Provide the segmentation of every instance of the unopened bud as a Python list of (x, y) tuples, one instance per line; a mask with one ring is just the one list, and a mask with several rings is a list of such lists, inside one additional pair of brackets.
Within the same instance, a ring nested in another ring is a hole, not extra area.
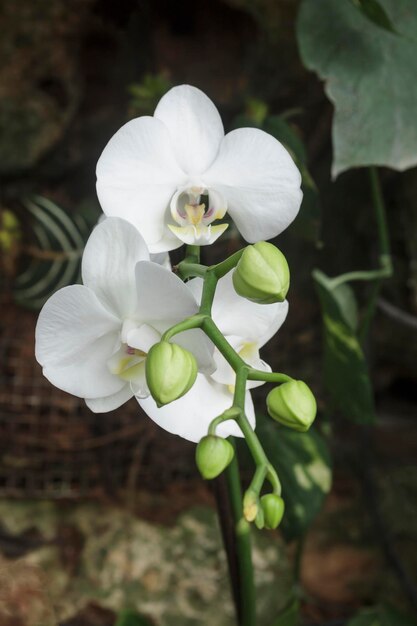
[(276, 529), (280, 523), (283, 517), (285, 508), (284, 500), (279, 496), (275, 494), (267, 494), (262, 496), (260, 502), (264, 517), (264, 524), (265, 528), (270, 529)]
[(208, 479), (213, 479), (220, 475), (233, 459), (234, 453), (234, 449), (230, 442), (223, 438), (215, 435), (207, 435), (201, 439), (196, 448), (196, 464), (203, 478)]
[(284, 301), (289, 288), (290, 278), (289, 268), (285, 257), (277, 247), (270, 243), (261, 241), (245, 248), (232, 276), (234, 288), (239, 295), (259, 304), (267, 304)]
[(269, 415), (278, 422), (300, 432), (307, 431), (315, 419), (317, 411), (317, 406), (315, 398), (309, 387), (302, 381), (293, 380), (273, 389), (267, 396), (267, 406)]
[(196, 361), (192, 353), (178, 345), (167, 341), (162, 341), (151, 347), (146, 359), (146, 379), (151, 394), (159, 407), (167, 404), (183, 396), (193, 385), (196, 379), (198, 368)]
[(255, 519), (255, 524), (258, 529), (260, 530), (264, 528), (265, 526), (265, 520), (264, 513), (262, 507), (261, 508), (260, 506)]
[(243, 500), (243, 512), (245, 519), (249, 522), (253, 522), (256, 518), (258, 514), (259, 508), (259, 501), (258, 496), (256, 492), (249, 489), (245, 494)]

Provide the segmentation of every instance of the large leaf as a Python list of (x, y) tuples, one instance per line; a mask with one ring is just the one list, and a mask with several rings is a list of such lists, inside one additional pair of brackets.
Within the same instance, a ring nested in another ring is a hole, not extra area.
[(356, 616), (348, 622), (347, 626), (417, 626), (417, 622), (413, 619), (400, 613), (396, 609), (382, 605), (381, 607), (376, 607), (362, 611)]
[(402, 171), (417, 164), (417, 126), (416, 122), (417, 98), (416, 64), (417, 50), (417, 14), (415, 0), (378, 0), (385, 13), (395, 19), (394, 27), (398, 35), (377, 27), (357, 10), (352, 2), (337, 0), (303, 0), (300, 10), (297, 28), (300, 53), (306, 67), (316, 72), (325, 82), (326, 93), (335, 106), (333, 130), (334, 158), (332, 172), (334, 176), (355, 166), (380, 165)]
[(356, 331), (357, 320), (356, 305), (353, 294), (347, 284), (334, 288), (331, 279), (317, 269), (313, 274), (322, 310), (324, 329), (324, 376), (326, 386), (335, 404), (346, 417), (360, 423), (371, 423), (374, 419), (374, 406), (372, 389), (367, 364)]
[(330, 490), (332, 473), (329, 450), (323, 437), (313, 429), (306, 433), (299, 433), (277, 425), (269, 418), (260, 417), (257, 421), (257, 433), (269, 459), (276, 469), (281, 480), (285, 505), (285, 513), (282, 525), (283, 532), (287, 540), (291, 540), (305, 533), (321, 508), (325, 497)]

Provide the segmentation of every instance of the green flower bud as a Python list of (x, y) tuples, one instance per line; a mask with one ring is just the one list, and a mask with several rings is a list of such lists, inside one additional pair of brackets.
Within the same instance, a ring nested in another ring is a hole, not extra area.
[(260, 530), (264, 528), (265, 526), (265, 518), (264, 513), (262, 507), (260, 507), (258, 511), (255, 519), (255, 523), (256, 527)]
[(266, 304), (284, 301), (289, 288), (290, 276), (288, 264), (283, 254), (273, 244), (262, 241), (246, 247), (237, 265), (232, 277), (235, 290), (239, 295), (257, 303)]
[(276, 529), (280, 523), (283, 517), (285, 508), (284, 500), (279, 496), (275, 494), (267, 494), (262, 496), (260, 501), (262, 510), (264, 515), (264, 522), (265, 528), (270, 529)]
[(253, 522), (256, 518), (258, 514), (259, 508), (259, 502), (258, 495), (256, 492), (249, 489), (246, 492), (243, 499), (243, 510), (244, 518), (249, 522)]
[(201, 439), (196, 448), (196, 464), (203, 478), (208, 479), (213, 479), (220, 475), (233, 459), (234, 453), (234, 449), (230, 442), (223, 438), (215, 435), (207, 435)]
[(195, 358), (192, 353), (177, 344), (166, 341), (161, 341), (153, 346), (149, 351), (146, 361), (146, 379), (151, 394), (159, 407), (176, 400), (185, 394), (193, 385), (196, 379), (198, 368)]
[(317, 411), (317, 406), (315, 398), (309, 387), (302, 381), (293, 380), (273, 389), (267, 396), (267, 406), (269, 415), (275, 420), (280, 423), (301, 432), (307, 431), (315, 419)]

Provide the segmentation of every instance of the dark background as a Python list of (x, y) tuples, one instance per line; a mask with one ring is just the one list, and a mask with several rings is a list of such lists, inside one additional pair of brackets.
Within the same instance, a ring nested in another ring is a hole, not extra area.
[[(332, 108), (318, 79), (303, 68), (297, 51), (295, 21), (299, 3), (294, 0), (206, 0), (198, 1), (76, 0), (2, 0), (0, 7), (0, 206), (18, 216), (22, 237), (2, 254), (0, 416), (0, 497), (11, 498), (51, 498), (65, 501), (88, 497), (120, 504), (120, 492), (129, 486), (141, 500), (141, 516), (154, 521), (170, 520), (193, 504), (213, 502), (209, 489), (195, 476), (192, 446), (163, 433), (138, 413), (137, 404), (99, 419), (86, 411), (82, 403), (50, 387), (33, 358), (33, 330), (37, 315), (13, 301), (14, 277), (29, 263), (32, 227), (23, 201), (34, 193), (49, 198), (70, 213), (81, 212), (93, 223), (100, 213), (95, 193), (95, 163), (111, 135), (131, 116), (151, 114), (157, 99), (138, 100), (131, 85), (142, 84), (146, 75), (159, 76), (162, 85), (188, 83), (203, 89), (219, 107), (227, 132), (239, 115), (250, 112), (250, 98), (266, 103), (270, 114), (289, 112), (289, 124), (306, 147), (309, 170), (319, 192), (314, 234), (305, 237), (296, 223), (276, 241), (289, 260), (292, 278), (289, 319), (264, 358), (276, 369), (308, 381), (318, 396), (323, 424), (331, 416), (334, 488), (306, 550), (302, 575), (307, 591), (304, 610), (306, 623), (344, 618), (387, 595), (394, 604), (410, 610), (414, 590), (409, 578), (417, 564), (415, 545), (416, 448), (417, 351), (416, 326), (402, 324), (401, 315), (389, 316), (383, 310), (387, 301), (410, 315), (417, 315), (417, 175), (414, 169), (402, 174), (386, 170), (381, 177), (387, 205), (395, 274), (384, 286), (368, 350), (376, 396), (379, 421), (373, 439), (372, 465), (377, 486), (368, 484), (361, 461), (372, 454), (367, 433), (332, 413), (322, 384), (320, 311), (310, 274), (315, 266), (331, 274), (375, 265), (376, 239), (367, 172), (359, 169), (342, 175), (335, 181), (330, 180)], [(205, 253), (207, 263), (221, 257), (241, 244), (234, 238)], [(262, 389), (257, 394), (260, 408), (266, 393)], [(358, 291), (366, 297), (366, 286)]]

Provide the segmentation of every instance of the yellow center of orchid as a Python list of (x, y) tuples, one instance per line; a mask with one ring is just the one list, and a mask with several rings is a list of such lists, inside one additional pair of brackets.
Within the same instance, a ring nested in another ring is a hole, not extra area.
[(124, 380), (128, 382), (134, 381), (139, 373), (143, 370), (144, 360), (146, 359), (147, 353), (124, 344), (121, 348), (112, 358), (108, 363), (110, 371)]
[[(212, 225), (213, 221), (224, 218), (227, 208), (221, 196), (213, 191), (209, 191), (203, 187), (193, 186), (176, 193), (173, 198), (171, 204), (171, 215), (177, 225), (168, 224), (168, 227), (175, 236), (188, 245), (207, 245), (213, 243), (227, 228), (229, 224)], [(208, 195), (208, 204), (200, 201), (202, 197), (206, 198)]]
[(184, 209), (188, 221), (190, 225), (196, 226), (202, 223), (205, 213), (205, 204), (194, 205), (190, 204), (185, 204)]

